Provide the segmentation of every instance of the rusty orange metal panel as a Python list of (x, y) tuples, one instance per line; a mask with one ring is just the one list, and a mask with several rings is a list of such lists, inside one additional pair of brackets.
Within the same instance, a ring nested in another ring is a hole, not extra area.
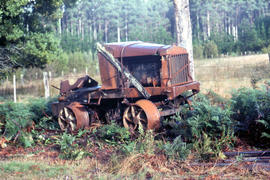
[[(198, 92), (200, 91), (200, 83), (198, 82), (187, 82), (187, 83), (175, 86), (169, 87), (164, 87), (166, 88), (160, 87), (147, 87), (145, 88), (150, 95), (151, 93), (151, 96), (154, 96), (165, 95), (169, 97), (167, 98), (171, 100), (180, 95), (184, 92), (190, 90), (194, 90)], [(134, 88), (127, 88), (125, 89), (124, 90), (124, 94), (125, 94), (127, 98), (136, 98), (141, 97), (140, 93)], [(107, 98), (112, 98), (109, 94)], [(120, 98), (119, 96), (115, 96), (115, 98)], [(105, 96), (104, 98), (106, 98)]]
[(118, 73), (114, 66), (108, 61), (100, 54), (98, 54), (99, 63), (100, 73), (102, 84), (102, 89), (114, 89), (118, 88), (119, 82), (118, 77)]
[(163, 57), (162, 55), (161, 62), (161, 74), (160, 72), (161, 80), (161, 87), (167, 87), (169, 79), (169, 68), (168, 64), (169, 66), (169, 62), (164, 55)]
[(187, 50), (181, 47), (173, 45), (174, 46), (165, 47), (165, 46), (160, 48), (158, 52), (158, 53), (160, 56), (169, 55), (174, 55), (183, 54), (187, 54)]
[(141, 42), (123, 42), (119, 43), (109, 43), (105, 44), (106, 49), (112, 52), (115, 58), (126, 57), (138, 56), (157, 55), (164, 56), (162, 55), (174, 54), (178, 54), (187, 53), (187, 51), (183, 48), (176, 46), (165, 45), (149, 43)]

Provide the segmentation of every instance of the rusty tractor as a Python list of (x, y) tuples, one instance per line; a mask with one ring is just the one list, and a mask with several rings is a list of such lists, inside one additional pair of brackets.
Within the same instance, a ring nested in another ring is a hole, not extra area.
[(70, 132), (89, 127), (94, 123), (110, 123), (114, 121), (128, 129), (132, 133), (137, 132), (140, 126), (145, 130), (159, 130), (163, 117), (170, 116), (175, 114), (180, 111), (181, 105), (189, 103), (189, 98), (199, 92), (200, 88), (199, 82), (193, 81), (190, 72), (190, 63), (186, 49), (177, 46), (163, 45), (140, 42), (124, 42), (122, 43), (109, 43), (102, 45), (98, 43), (97, 47), (99, 63), (99, 67), (102, 85), (98, 85), (98, 82), (88, 76), (80, 78), (71, 86), (68, 80), (61, 81), (60, 88), (60, 95), (57, 102), (52, 103), (52, 109), (54, 116), (57, 116), (61, 130)]

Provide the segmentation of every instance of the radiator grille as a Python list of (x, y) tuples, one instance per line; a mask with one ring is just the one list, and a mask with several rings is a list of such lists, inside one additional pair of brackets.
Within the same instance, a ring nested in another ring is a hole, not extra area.
[(188, 63), (189, 63), (188, 58), (188, 54), (182, 54), (178, 55), (173, 55), (170, 57), (170, 61), (171, 79), (172, 77), (171, 81), (172, 85), (174, 84), (183, 83), (188, 81), (189, 68)]

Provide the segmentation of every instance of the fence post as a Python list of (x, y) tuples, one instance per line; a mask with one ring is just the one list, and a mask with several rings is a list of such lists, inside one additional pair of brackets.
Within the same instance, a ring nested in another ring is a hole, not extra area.
[(270, 64), (270, 53), (268, 53), (269, 62)]
[(61, 74), (62, 78), (64, 75), (64, 71), (62, 69)]
[(45, 94), (45, 98), (49, 98), (50, 95), (49, 88), (48, 73), (47, 72), (43, 72), (43, 79)]
[(14, 73), (13, 78), (13, 84), (14, 98), (14, 103), (18, 102), (17, 101), (16, 92), (16, 76)]
[(86, 67), (85, 72), (86, 75), (88, 75), (88, 67)]
[(52, 78), (52, 74), (50, 70), (49, 72), (49, 79), (51, 82)]

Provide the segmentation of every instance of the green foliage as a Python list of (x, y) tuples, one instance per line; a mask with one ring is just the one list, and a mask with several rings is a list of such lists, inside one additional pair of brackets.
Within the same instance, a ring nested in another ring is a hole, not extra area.
[(262, 51), (264, 53), (268, 53), (269, 55), (270, 51), (270, 45), (268, 46), (263, 48)]
[(209, 58), (213, 58), (218, 56), (218, 48), (214, 41), (209, 41), (205, 43), (204, 46), (204, 52), (203, 50), (204, 57)]
[(111, 124), (105, 125), (97, 129), (96, 132), (94, 132), (97, 137), (101, 139), (110, 144), (115, 144), (115, 145), (128, 142), (130, 139), (130, 134), (128, 130), (123, 127), (119, 127), (117, 124), (113, 123)]
[(262, 91), (257, 89), (242, 88), (237, 90), (232, 93), (232, 97), (231, 99), (232, 103), (231, 105), (233, 113), (233, 118), (241, 123), (240, 126), (243, 130), (247, 131), (248, 130), (250, 125), (259, 117), (259, 105), (258, 98), (262, 96)]
[(203, 57), (203, 53), (204, 47), (202, 45), (198, 44), (194, 44), (193, 46), (193, 50), (194, 58), (197, 59), (202, 59)]
[(51, 33), (29, 33), (25, 40), (23, 51), (24, 56), (22, 56), (18, 57), (17, 63), (22, 65), (24, 67), (43, 67), (48, 63), (52, 62), (54, 60), (58, 57), (60, 53), (59, 48), (60, 43), (58, 39)]
[(186, 143), (182, 141), (182, 137), (181, 136), (177, 136), (172, 143), (167, 142), (164, 146), (165, 153), (169, 158), (176, 159), (185, 160), (190, 153), (190, 150)]
[(235, 51), (235, 44), (236, 46), (234, 39), (234, 37), (233, 36), (226, 33), (213, 33), (210, 38), (211, 40), (215, 42), (218, 48), (218, 53), (220, 54), (233, 53), (231, 52)]
[(61, 53), (61, 55), (50, 64), (47, 67), (57, 74), (59, 74), (59, 76), (62, 72), (67, 73), (73, 72), (74, 67), (77, 71), (78, 72), (85, 72), (85, 68), (88, 67), (88, 73), (90, 73), (90, 75), (96, 75), (98, 71), (98, 64), (97, 57), (89, 51), (89, 52), (68, 52)]
[[(0, 162), (0, 174), (4, 177), (9, 177), (11, 173), (13, 177), (13, 178), (18, 177), (18, 179), (22, 178), (22, 174), (16, 173), (19, 172), (23, 173), (23, 177), (26, 179), (31, 179), (54, 178), (58, 178), (64, 174), (68, 174), (68, 169), (69, 167), (57, 165), (49, 165), (45, 164), (42, 162), (22, 161), (16, 160), (11, 160), (7, 162), (3, 161)], [(14, 175), (18, 174), (18, 176)]]
[(54, 99), (49, 100), (41, 99), (33, 99), (26, 103), (19, 103), (7, 102), (3, 104), (0, 104), (0, 134), (6, 137), (9, 141), (12, 140), (25, 147), (31, 147), (34, 143), (33, 136), (35, 139), (37, 135), (29, 132), (26, 129), (32, 127), (34, 121), (35, 122), (35, 126), (39, 128), (52, 129), (58, 129), (59, 127), (58, 123), (52, 120), (50, 103)]
[(2, 1), (0, 5), (0, 12), (1, 16), (0, 21), (0, 48), (1, 52), (0, 56), (1, 64), (1, 69), (5, 69), (7, 71), (13, 68), (24, 67), (44, 67), (44, 65), (54, 60), (59, 54), (59, 41), (53, 34), (53, 25), (62, 15), (62, 11), (63, 1), (39, 1), (17, 0), (12, 0), (10, 1)]
[(60, 144), (60, 153), (59, 157), (63, 159), (65, 159), (78, 160), (83, 158), (87, 156), (91, 156), (91, 154), (87, 152), (81, 147), (76, 143), (76, 138), (79, 136), (74, 136), (70, 134), (64, 133), (61, 138), (56, 142), (59, 146)]
[(59, 129), (59, 126), (57, 122), (54, 118), (53, 120), (52, 114), (51, 103), (55, 101), (57, 99), (53, 98), (49, 99), (41, 98), (37, 98), (33, 99), (29, 99), (27, 105), (29, 109), (33, 114), (33, 118), (32, 119), (35, 123), (37, 128), (52, 129)]
[(225, 106), (228, 106), (229, 100), (223, 97), (211, 90), (209, 90), (205, 95), (209, 101), (210, 101), (211, 105), (219, 106), (220, 107), (224, 107), (229, 108)]
[[(182, 151), (187, 153), (189, 149), (193, 149), (198, 157), (203, 160), (207, 160), (209, 158), (216, 158), (218, 157), (223, 158), (221, 151), (233, 145), (234, 139), (234, 131), (235, 121), (231, 119), (231, 111), (227, 104), (216, 95), (207, 95), (211, 98), (209, 100), (206, 95), (198, 94), (194, 100), (192, 105), (193, 109), (192, 111), (188, 110), (188, 106), (183, 107), (180, 113), (175, 116), (172, 120), (168, 120), (163, 124), (168, 130), (168, 135), (171, 137), (177, 137), (175, 141), (170, 145), (166, 148), (178, 148)], [(180, 157), (175, 151), (170, 154), (165, 151), (169, 156)], [(184, 142), (189, 143), (187, 149), (185, 146), (181, 140), (180, 142), (180, 136)], [(184, 156), (179, 158), (184, 158)], [(222, 108), (219, 106), (222, 105)]]
[(34, 115), (26, 105), (20, 103), (16, 103), (8, 102), (4, 104), (0, 104), (0, 121), (3, 125), (4, 123), (4, 131), (2, 132), (5, 137), (10, 140), (16, 138), (16, 136), (21, 134), (23, 129), (32, 124), (32, 119)]
[(38, 124), (39, 120), (43, 118), (44, 116), (49, 117), (51, 117), (52, 116), (51, 107), (50, 105), (52, 101), (55, 101), (55, 99), (51, 98), (53, 99), (48, 100), (44, 98), (31, 98), (33, 99), (29, 99), (27, 105), (28, 106), (30, 110), (34, 115), (33, 119), (36, 124)]
[(221, 134), (221, 136), (217, 138), (211, 137), (209, 137), (207, 132), (203, 132), (203, 133), (193, 144), (193, 148), (197, 157), (198, 158), (202, 160), (207, 161), (216, 158), (224, 159), (225, 157), (225, 155), (223, 153), (224, 149), (230, 147), (232, 147), (235, 140), (235, 139), (234, 135), (232, 131), (223, 131)]
[(137, 138), (122, 145), (122, 150), (124, 153), (131, 154), (137, 153), (146, 154), (154, 154), (155, 148), (158, 146), (157, 141), (155, 141), (155, 136), (153, 132), (151, 131), (146, 131), (145, 133), (143, 129), (140, 125), (139, 129), (139, 133)]
[(240, 122), (239, 127), (239, 131), (241, 134), (245, 134), (249, 135), (250, 140), (255, 142), (259, 144), (261, 141), (265, 145), (269, 143), (266, 139), (270, 133), (270, 129), (269, 125), (270, 121), (270, 95), (269, 90), (265, 89), (254, 89), (242, 88), (232, 93), (232, 104), (233, 118)]
[(239, 28), (239, 32), (240, 32), (239, 36), (239, 40), (238, 45), (240, 49), (242, 52), (247, 51), (254, 51), (256, 52), (261, 50), (263, 46), (263, 41), (259, 38), (256, 30), (254, 26), (249, 24), (251, 23), (249, 22), (246, 20), (247, 21), (243, 21)]
[(231, 113), (229, 108), (223, 109), (217, 106), (212, 106), (210, 101), (206, 97), (199, 93), (193, 103), (193, 109), (191, 113), (188, 108), (184, 108), (180, 115), (175, 116), (175, 124), (178, 124), (177, 129), (182, 129), (178, 135), (183, 135), (181, 136), (189, 141), (194, 141), (194, 138), (201, 136), (203, 132), (207, 132), (207, 133), (210, 138), (215, 137), (220, 137), (221, 133), (230, 129), (234, 126), (234, 122), (230, 119)]

